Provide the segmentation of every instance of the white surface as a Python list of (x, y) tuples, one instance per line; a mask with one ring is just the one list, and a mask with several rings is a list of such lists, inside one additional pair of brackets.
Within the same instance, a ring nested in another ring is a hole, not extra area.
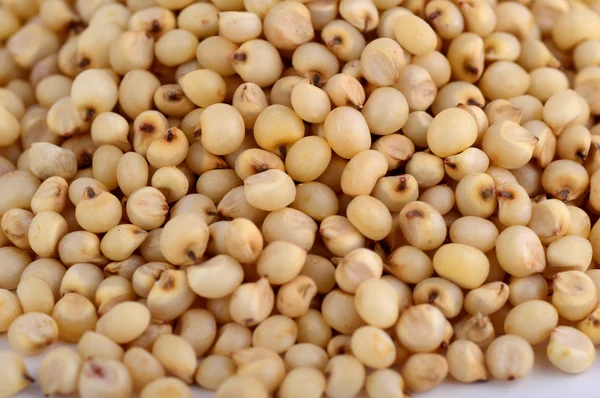
[[(598, 375), (600, 368), (600, 356), (596, 358), (594, 365), (585, 373), (578, 375), (567, 375), (555, 369), (545, 358), (545, 346), (536, 347), (537, 354), (536, 359), (537, 363), (533, 373), (524, 379), (510, 382), (494, 382), (480, 383), (467, 385), (449, 381), (426, 393), (415, 394), (415, 396), (426, 398), (447, 398), (451, 397), (468, 398), (507, 398), (535, 398), (544, 398), (595, 397), (599, 395), (600, 385), (600, 379)], [(42, 356), (25, 357), (27, 366), (31, 374), (35, 379)], [(37, 385), (33, 385), (15, 397), (22, 398), (43, 397)], [(194, 388), (194, 398), (214, 398), (214, 394)], [(4, 334), (0, 338), (0, 350), (10, 350)]]

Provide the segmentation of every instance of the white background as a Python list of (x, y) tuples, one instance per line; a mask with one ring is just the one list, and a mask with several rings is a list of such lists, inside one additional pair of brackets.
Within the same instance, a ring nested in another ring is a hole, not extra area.
[[(563, 398), (576, 397), (595, 398), (600, 396), (600, 357), (597, 357), (596, 361), (588, 371), (579, 375), (569, 375), (556, 370), (546, 359), (544, 353), (546, 349), (542, 346), (536, 347), (536, 365), (534, 371), (527, 378), (511, 382), (491, 382), (467, 385), (449, 381), (426, 393), (415, 394), (415, 397), (432, 398), (518, 398)], [(31, 375), (35, 378), (43, 353), (42, 355), (25, 357), (26, 363)], [(24, 398), (43, 397), (37, 385), (34, 384), (15, 397)], [(194, 388), (194, 398), (214, 398), (214, 394), (202, 391), (198, 388)], [(0, 337), (0, 350), (10, 350), (5, 335)], [(45, 353), (53, 348), (51, 346)]]

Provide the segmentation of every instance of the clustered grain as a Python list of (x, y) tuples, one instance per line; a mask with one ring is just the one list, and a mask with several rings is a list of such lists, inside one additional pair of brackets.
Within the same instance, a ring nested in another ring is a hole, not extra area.
[[(350, 398), (361, 394), (374, 398), (403, 398), (435, 388), (449, 378), (461, 383), (519, 380), (532, 372), (537, 359), (533, 347), (545, 343), (548, 362), (564, 373), (582, 373), (593, 365), (600, 340), (600, 6), (588, 0), (0, 0), (0, 333), (4, 333), (12, 351), (0, 352), (0, 397), (15, 395), (35, 382), (45, 396), (77, 394), (81, 397), (192, 397), (192, 384), (217, 393), (216, 398)], [(36, 375), (29, 372), (23, 357), (45, 353)]]

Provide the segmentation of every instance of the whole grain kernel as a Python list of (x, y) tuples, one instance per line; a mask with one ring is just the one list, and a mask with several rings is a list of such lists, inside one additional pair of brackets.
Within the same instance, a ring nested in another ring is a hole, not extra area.
[(78, 381), (78, 393), (83, 396), (97, 394), (104, 394), (119, 397), (126, 397), (131, 395), (133, 391), (133, 386), (132, 379), (125, 365), (114, 359), (91, 357), (84, 361)]
[(572, 321), (580, 321), (591, 313), (597, 304), (597, 292), (594, 284), (592, 280), (588, 275), (580, 271), (572, 270), (557, 273), (554, 278), (552, 286), (553, 288), (552, 303), (562, 317)]
[(419, 187), (423, 189), (429, 188), (434, 186), (441, 182), (444, 176), (444, 163), (442, 159), (437, 156), (427, 152), (415, 152), (406, 165), (405, 171), (416, 179)]
[[(271, 41), (257, 39), (250, 40), (241, 45), (231, 56), (234, 70), (245, 82), (254, 83), (261, 87), (266, 87), (271, 85), (279, 79), (283, 70), (283, 63), (281, 57), (276, 48)], [(265, 20), (264, 29), (266, 29), (267, 24)]]
[(84, 189), (83, 195), (76, 207), (76, 217), (77, 221), (82, 227), (88, 231), (96, 233), (106, 232), (119, 223), (122, 215), (122, 206), (118, 199), (111, 193), (89, 186)]
[(551, 363), (563, 372), (574, 374), (583, 372), (591, 366), (595, 359), (595, 348), (591, 340), (583, 333), (577, 329), (566, 326), (559, 326), (552, 330), (548, 346), (546, 350), (547, 356)]
[(400, 45), (411, 53), (417, 55), (424, 55), (434, 50), (436, 46), (437, 41), (434, 30), (423, 20), (414, 15), (406, 14), (398, 17), (394, 31), (396, 39), (400, 44)]
[(47, 314), (35, 312), (31, 312), (18, 316), (11, 324), (7, 333), (8, 342), (11, 348), (21, 354), (28, 355), (38, 353), (42, 351), (57, 340), (59, 332), (56, 322)]
[(544, 341), (550, 337), (553, 329), (557, 326), (559, 319), (557, 310), (548, 302), (541, 300), (529, 300), (518, 305), (509, 311), (504, 322), (504, 329), (506, 333), (517, 335), (523, 338), (533, 345)]
[(384, 135), (395, 133), (403, 127), (407, 120), (409, 112), (409, 105), (405, 97), (401, 91), (391, 87), (381, 87), (374, 90), (370, 95), (361, 112), (365, 118), (370, 130), (373, 134)]
[(325, 369), (327, 377), (326, 392), (327, 396), (334, 398), (338, 398), (355, 396), (362, 388), (365, 381), (366, 372), (363, 364), (354, 357), (350, 355), (339, 355), (330, 359)]
[(368, 195), (372, 192), (378, 179), (386, 174), (388, 166), (384, 155), (377, 151), (368, 149), (356, 154), (350, 161), (343, 170), (341, 176), (341, 188), (344, 193), (351, 196)]
[(315, 86), (320, 87), (325, 83), (333, 76), (339, 72), (339, 62), (333, 53), (324, 45), (316, 43), (305, 43), (300, 46), (293, 52), (292, 61), (292, 65), (299, 76), (307, 78)]
[(311, 22), (310, 13), (304, 4), (292, 2), (284, 2), (274, 6), (266, 13), (263, 23), (263, 29), (265, 36), (269, 42), (273, 43), (278, 49), (287, 50), (292, 50), (296, 48), (300, 45), (309, 41), (314, 37), (314, 31)]
[(388, 161), (388, 170), (392, 170), (404, 165), (411, 158), (415, 151), (415, 145), (410, 139), (403, 135), (395, 133), (379, 138), (372, 144), (371, 149), (374, 149), (384, 154)]
[(325, 138), (333, 151), (338, 155), (346, 159), (350, 159), (360, 152), (369, 149), (370, 145), (370, 138), (368, 125), (364, 116), (356, 110), (347, 106), (343, 106), (335, 109), (326, 116), (324, 129), (325, 131)]
[(285, 366), (281, 357), (274, 352), (268, 349), (260, 347), (250, 347), (239, 351), (234, 354), (232, 358), (237, 366), (237, 375), (251, 375), (261, 382), (269, 392), (275, 391), (281, 383), (285, 375)]
[(405, 64), (403, 49), (398, 43), (391, 39), (387, 38), (379, 38), (368, 44), (363, 51), (360, 58), (360, 63), (365, 79), (371, 83), (381, 86), (390, 86), (396, 84), (400, 78), (400, 74)]
[(413, 246), (421, 250), (430, 250), (438, 248), (444, 242), (447, 232), (446, 226), (443, 218), (439, 212), (430, 205), (424, 202), (415, 201), (404, 206), (399, 214), (399, 219), (400, 227), (407, 241)]
[(425, 279), (419, 282), (415, 287), (413, 293), (413, 299), (416, 304), (429, 304), (433, 305), (437, 308), (448, 318), (453, 318), (458, 315), (463, 305), (464, 299), (463, 294), (459, 287), (454, 283), (442, 278), (435, 277)]
[(271, 105), (262, 111), (256, 120), (254, 128), (254, 137), (258, 145), (263, 149), (275, 153), (284, 159), (290, 147), (304, 136), (304, 126), (300, 117), (291, 109), (282, 105)]
[(172, 334), (163, 334), (155, 342), (152, 348), (152, 353), (159, 361), (163, 366), (167, 372), (179, 378), (189, 384), (193, 380), (193, 376), (196, 369), (196, 360), (195, 353), (192, 346), (183, 338)]
[(437, 94), (437, 87), (429, 71), (423, 67), (418, 65), (411, 64), (405, 66), (402, 71), (399, 81), (394, 86), (404, 95), (410, 111), (424, 111), (433, 103)]
[(396, 334), (402, 345), (414, 352), (429, 352), (433, 351), (441, 345), (444, 340), (444, 336), (446, 327), (446, 321), (442, 312), (434, 306), (429, 304), (421, 304), (409, 307), (403, 311), (396, 327)]
[(321, 37), (328, 48), (339, 58), (344, 61), (350, 61), (354, 59), (358, 59), (366, 44), (366, 42), (359, 30), (350, 23), (344, 20), (335, 20), (326, 24), (321, 31)]
[[(501, 336), (494, 340), (486, 352), (485, 357), (489, 373), (493, 378), (501, 380), (513, 380), (521, 378), (529, 374), (533, 366), (534, 360), (534, 355), (533, 350), (527, 341), (521, 337), (514, 335)], [(512, 359), (512, 358), (519, 358), (518, 362)]]
[(473, 289), (479, 287), (484, 282), (488, 275), (489, 271), (489, 262), (486, 256), (480, 250), (466, 245), (451, 243), (442, 246), (435, 254), (433, 260), (433, 264), (434, 268), (438, 274), (456, 283), (463, 288)]
[(109, 276), (99, 284), (96, 291), (94, 303), (98, 308), (98, 314), (103, 315), (115, 306), (120, 303), (133, 300), (136, 298), (134, 289), (131, 282), (123, 276), (116, 275), (114, 276)]
[(423, 392), (431, 390), (442, 382), (446, 378), (449, 371), (449, 365), (447, 359), (441, 355), (432, 353), (417, 353), (410, 356), (403, 366), (401, 374), (409, 390), (415, 392)]

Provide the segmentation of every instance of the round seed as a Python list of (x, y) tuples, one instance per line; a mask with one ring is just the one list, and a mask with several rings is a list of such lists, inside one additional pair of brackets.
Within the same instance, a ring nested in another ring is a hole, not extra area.
[(91, 357), (84, 361), (78, 381), (78, 393), (82, 396), (90, 396), (104, 394), (116, 397), (127, 397), (131, 395), (133, 391), (133, 385), (131, 377), (125, 365), (120, 362), (113, 359), (95, 357)]
[(396, 333), (401, 344), (413, 352), (430, 352), (438, 348), (444, 339), (446, 324), (446, 320), (442, 312), (432, 305), (426, 304), (421, 304), (406, 308), (403, 312), (396, 327)]
[[(120, 344), (124, 344), (132, 341), (141, 335), (148, 326), (150, 322), (150, 313), (144, 305), (134, 302), (124, 302), (116, 305), (101, 318), (96, 326), (96, 331), (107, 336), (112, 340)], [(127, 322), (123, 322), (126, 318)]]
[[(491, 376), (496, 379), (503, 380), (513, 380), (521, 378), (525, 376), (531, 372), (534, 362), (534, 355), (533, 350), (527, 341), (521, 337), (514, 335), (507, 335), (499, 337), (492, 342), (486, 352), (485, 357), (486, 363)], [(520, 358), (517, 362), (512, 358)]]
[(552, 303), (562, 317), (572, 321), (580, 321), (592, 312), (597, 304), (597, 291), (591, 278), (583, 272), (574, 270), (572, 271), (566, 271), (557, 273), (553, 282), (553, 288)]
[(35, 312), (30, 312), (19, 316), (13, 321), (8, 329), (7, 337), (11, 348), (19, 353), (26, 355), (35, 354), (42, 351), (57, 340), (59, 332), (57, 324), (49, 315)]
[(438, 354), (426, 353), (418, 353), (410, 356), (403, 366), (401, 374), (409, 390), (415, 392), (423, 392), (431, 390), (443, 381), (447, 376), (449, 370), (448, 361), (442, 356)]
[(43, 393), (47, 395), (56, 394), (66, 395), (76, 393), (79, 373), (82, 366), (82, 360), (79, 354), (71, 348), (67, 347), (60, 347), (55, 349), (45, 356), (40, 365), (37, 380)]
[(8, 396), (15, 395), (29, 386), (34, 380), (28, 373), (24, 360), (19, 354), (7, 351), (0, 352), (0, 360), (3, 365), (1, 369), (5, 370), (2, 372), (0, 392), (4, 395)]
[(172, 374), (177, 377), (188, 383), (192, 382), (194, 373), (196, 369), (196, 356), (193, 348), (184, 338), (170, 334), (164, 334), (157, 338), (152, 348), (152, 355), (158, 359), (168, 373)]
[(451, 376), (458, 382), (469, 383), (488, 380), (488, 373), (484, 361), (484, 355), (481, 349), (473, 342), (466, 340), (458, 340), (449, 345), (447, 353), (448, 369)]
[(540, 343), (549, 338), (552, 330), (557, 326), (559, 320), (558, 313), (554, 307), (545, 301), (539, 300), (529, 300), (514, 307), (507, 315), (504, 324), (504, 331), (509, 334), (514, 334), (524, 338), (532, 345)]
[(370, 325), (382, 328), (388, 328), (394, 325), (398, 318), (400, 301), (394, 287), (384, 280), (378, 279), (369, 279), (360, 284), (357, 289), (354, 298), (355, 306), (357, 311), (361, 318)]
[(552, 330), (548, 346), (546, 351), (548, 358), (553, 365), (564, 372), (573, 374), (583, 372), (589, 368), (593, 363), (595, 359), (595, 347), (587, 336), (578, 330), (567, 326), (559, 326)]

